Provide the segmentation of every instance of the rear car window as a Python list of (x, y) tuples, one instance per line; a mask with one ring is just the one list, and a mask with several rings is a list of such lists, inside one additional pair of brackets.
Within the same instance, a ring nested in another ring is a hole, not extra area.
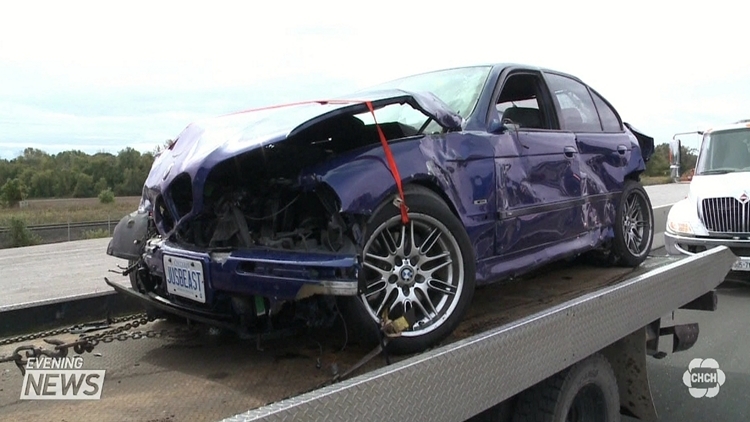
[(602, 132), (602, 127), (593, 101), (586, 86), (570, 78), (555, 74), (547, 73), (547, 78), (550, 89), (554, 94), (560, 110), (560, 121), (562, 129), (578, 132)]

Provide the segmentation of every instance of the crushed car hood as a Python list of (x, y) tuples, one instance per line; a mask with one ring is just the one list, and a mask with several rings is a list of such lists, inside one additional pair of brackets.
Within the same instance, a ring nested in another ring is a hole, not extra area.
[(385, 90), (360, 93), (327, 101), (313, 101), (246, 111), (192, 123), (182, 131), (172, 146), (158, 156), (146, 181), (146, 188), (153, 191), (162, 192), (177, 175), (187, 173), (192, 179), (206, 177), (206, 173), (217, 164), (227, 159), (259, 147), (279, 142), (320, 121), (346, 113), (358, 114), (369, 111), (366, 102), (370, 102), (376, 108), (391, 104), (406, 103), (419, 110), (448, 130), (459, 130), (464, 120), (432, 93), (416, 93), (399, 90)]

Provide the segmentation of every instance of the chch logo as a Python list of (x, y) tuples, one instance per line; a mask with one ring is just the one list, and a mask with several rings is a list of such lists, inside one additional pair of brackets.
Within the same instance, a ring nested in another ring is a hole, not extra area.
[(688, 368), (683, 375), (683, 383), (688, 387), (690, 395), (696, 398), (708, 397), (709, 398), (715, 397), (719, 392), (720, 386), (724, 384), (726, 377), (725, 373), (720, 369), (718, 362), (714, 359), (705, 359), (696, 358), (691, 361)]
[(743, 192), (743, 194), (738, 198), (739, 202), (740, 202), (743, 204), (747, 203), (750, 198), (747, 193), (748, 192)]

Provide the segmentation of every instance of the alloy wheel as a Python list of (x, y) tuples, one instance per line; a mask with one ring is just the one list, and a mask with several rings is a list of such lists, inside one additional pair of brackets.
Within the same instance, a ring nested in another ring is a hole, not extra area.
[(625, 244), (629, 252), (635, 256), (641, 256), (646, 250), (649, 245), (652, 227), (650, 219), (650, 214), (647, 208), (649, 206), (647, 201), (639, 191), (633, 191), (625, 199), (625, 211), (623, 214), (623, 231)]
[(370, 317), (379, 322), (385, 314), (389, 319), (410, 315), (415, 323), (411, 329), (402, 333), (405, 337), (422, 335), (439, 327), (454, 311), (464, 285), (463, 256), (456, 239), (439, 220), (425, 214), (409, 213), (409, 224), (403, 224), (399, 215), (389, 219), (373, 231), (364, 248), (363, 260), (366, 289), (361, 296)]

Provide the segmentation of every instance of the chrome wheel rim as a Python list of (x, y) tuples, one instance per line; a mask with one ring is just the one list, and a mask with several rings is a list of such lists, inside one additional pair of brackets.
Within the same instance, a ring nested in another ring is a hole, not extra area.
[(651, 224), (647, 201), (639, 192), (632, 192), (625, 200), (625, 210), (622, 223), (625, 244), (628, 251), (635, 256), (640, 256), (645, 253), (649, 243), (651, 235)]
[(459, 300), (464, 284), (463, 256), (455, 238), (439, 220), (425, 214), (409, 213), (410, 222), (406, 225), (402, 224), (400, 216), (394, 216), (376, 228), (365, 245), (363, 256), (364, 277), (366, 289), (360, 297), (372, 319), (379, 322), (385, 311), (392, 320), (413, 311), (415, 324), (401, 335), (406, 337), (423, 335), (441, 326), (453, 312)]

